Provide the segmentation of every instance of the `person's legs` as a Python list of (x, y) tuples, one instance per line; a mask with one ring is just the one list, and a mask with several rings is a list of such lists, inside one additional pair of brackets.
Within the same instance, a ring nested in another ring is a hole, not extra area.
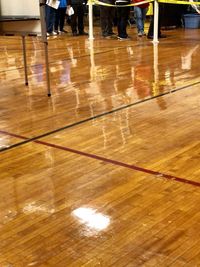
[(47, 5), (46, 6), (46, 23), (47, 33), (51, 33), (53, 32), (53, 28), (55, 19), (55, 9)]
[(129, 16), (129, 7), (124, 7), (120, 8), (121, 7), (117, 8), (118, 14), (117, 12), (118, 16), (118, 36), (121, 38), (127, 38), (128, 36), (127, 32), (126, 31), (128, 18)]
[(64, 25), (66, 13), (66, 8), (60, 8), (60, 31), (63, 32), (64, 30)]
[[(136, 23), (138, 34), (143, 32), (144, 31), (143, 18), (142, 8), (141, 8), (137, 6), (134, 7), (134, 12)], [(141, 35), (142, 37), (142, 34)]]
[(143, 35), (147, 35), (146, 34), (144, 31), (144, 26), (146, 18), (146, 16), (148, 8), (142, 8), (142, 17), (143, 31)]
[(78, 30), (80, 35), (84, 33), (84, 6), (82, 5), (78, 5)]
[(107, 31), (108, 35), (112, 35), (113, 33), (113, 28), (112, 30), (113, 26), (115, 11), (115, 7), (107, 7), (107, 13), (108, 17), (107, 24)]
[(58, 32), (58, 28), (60, 20), (60, 9), (58, 8), (55, 12), (55, 19), (54, 28), (55, 32)]
[(78, 9), (77, 5), (73, 5), (72, 7), (74, 11), (74, 13), (71, 17), (71, 24), (72, 34), (76, 35), (77, 33), (77, 21), (78, 13)]
[(109, 8), (105, 6), (100, 6), (100, 23), (101, 27), (102, 35), (103, 36), (105, 37), (109, 35), (108, 32), (108, 24)]
[[(149, 28), (148, 33), (148, 38), (152, 39), (154, 31), (154, 16), (152, 16), (151, 19)], [(161, 19), (160, 4), (159, 6), (159, 12), (158, 27), (158, 37), (162, 36), (161, 35)], [(153, 7), (154, 9), (154, 4)]]

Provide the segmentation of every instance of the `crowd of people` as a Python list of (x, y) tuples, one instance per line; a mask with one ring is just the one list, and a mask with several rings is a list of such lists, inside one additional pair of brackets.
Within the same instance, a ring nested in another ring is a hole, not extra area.
[(55, 8), (55, 5), (54, 7), (51, 1), (50, 4), (46, 4), (46, 20), (47, 36), (57, 35), (60, 34), (67, 33), (67, 32), (64, 28), (65, 21), (67, 10), (72, 7), (73, 13), (70, 17), (70, 23), (73, 36), (82, 35), (88, 35), (84, 30), (84, 19), (85, 3), (81, 0), (59, 0), (59, 6)]
[[(74, 13), (70, 15), (70, 20), (71, 32), (73, 36), (84, 35), (89, 35), (84, 30), (84, 24), (85, 2), (84, 0), (60, 0), (58, 7), (53, 6), (46, 4), (46, 18), (47, 36), (54, 35), (62, 34), (67, 32), (64, 28), (65, 21), (66, 15), (71, 7)], [(102, 0), (100, 1), (110, 5), (111, 6), (104, 5), (100, 5), (100, 24), (102, 37), (107, 38), (111, 38), (114, 36), (121, 40), (128, 40), (130, 39), (127, 33), (127, 28), (130, 10), (130, 6), (126, 6), (132, 1), (135, 3), (141, 2), (141, 0)], [(152, 39), (153, 37), (153, 16), (152, 16), (148, 33), (146, 34), (144, 30), (144, 25), (148, 9), (149, 3), (144, 3), (140, 5), (134, 6), (134, 12), (135, 20), (139, 37), (146, 36), (147, 34), (147, 38)], [(115, 15), (117, 19), (116, 21), (117, 27), (117, 36), (113, 31), (113, 25)], [(161, 34), (160, 28), (160, 18), (159, 21), (158, 38), (166, 37)], [(116, 7), (112, 6), (116, 4)]]

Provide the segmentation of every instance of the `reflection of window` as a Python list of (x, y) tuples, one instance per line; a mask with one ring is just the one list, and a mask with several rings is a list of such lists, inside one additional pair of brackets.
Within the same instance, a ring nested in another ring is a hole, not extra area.
[(97, 213), (96, 210), (89, 208), (78, 208), (72, 212), (73, 215), (79, 219), (80, 219), (81, 222), (85, 224), (89, 227), (99, 231), (104, 229), (107, 228), (110, 223), (110, 221), (109, 217), (104, 215), (101, 213)]

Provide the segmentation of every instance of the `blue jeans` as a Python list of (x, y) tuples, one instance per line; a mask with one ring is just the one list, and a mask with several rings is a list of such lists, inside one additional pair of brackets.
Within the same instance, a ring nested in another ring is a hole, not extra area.
[(52, 33), (55, 21), (55, 17), (56, 9), (53, 8), (47, 5), (46, 6), (46, 10), (45, 8), (46, 14), (46, 25), (47, 31), (48, 33)]
[(137, 27), (138, 31), (139, 32), (143, 32), (144, 30), (144, 24), (146, 17), (146, 15), (148, 8), (143, 8), (136, 6), (134, 8), (134, 13)]

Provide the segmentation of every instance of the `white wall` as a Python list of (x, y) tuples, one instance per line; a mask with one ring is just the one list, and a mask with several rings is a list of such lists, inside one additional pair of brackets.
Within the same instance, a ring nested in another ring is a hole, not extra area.
[(1, 15), (4, 16), (40, 16), (39, 7), (39, 0), (0, 0), (1, 6)]

